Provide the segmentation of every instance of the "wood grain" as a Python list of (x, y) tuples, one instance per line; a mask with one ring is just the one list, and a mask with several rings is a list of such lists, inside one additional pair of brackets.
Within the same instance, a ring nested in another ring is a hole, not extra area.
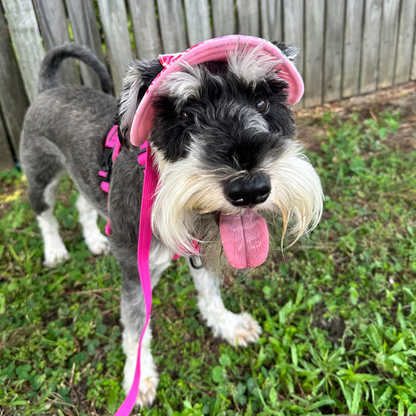
[(271, 40), (283, 41), (283, 28), (282, 21), (283, 23), (282, 8), (282, 0), (261, 0), (260, 4), (261, 18), (261, 36), (266, 39)]
[(129, 64), (132, 59), (132, 55), (129, 32), (128, 33), (127, 15), (124, 0), (98, 0), (101, 22), (103, 27), (113, 82), (116, 96), (118, 96), (122, 88), (122, 81)]
[(243, 35), (260, 36), (260, 16), (259, 5), (256, 0), (236, 0), (237, 11), (238, 17), (238, 32)]
[(236, 25), (234, 11), (234, 4), (233, 0), (211, 0), (214, 35), (216, 37), (222, 36), (231, 35), (236, 33)]
[[(47, 1), (41, 0), (32, 0), (36, 13), (46, 52), (57, 46), (69, 42), (70, 40), (68, 32), (67, 21), (64, 5), (62, 0)], [(61, 65), (59, 73), (61, 82), (64, 84), (80, 84), (80, 79), (77, 67), (73, 59), (66, 59)]]
[(9, 136), (11, 139), (16, 155), (18, 150), (21, 129), (23, 122), (24, 116), (29, 104), (20, 72), (13, 50), (1, 3), (0, 4), (0, 106), (2, 110), (4, 122)]
[[(101, 38), (98, 30), (93, 0), (66, 0), (66, 5), (70, 19), (75, 42), (79, 44), (85, 45), (91, 49), (104, 64), (105, 62), (101, 44)], [(81, 62), (81, 72), (83, 83), (92, 88), (101, 90), (100, 83), (98, 77), (93, 70)]]
[(326, 2), (326, 21), (325, 48), (324, 77), (324, 83), (323, 98), (324, 102), (329, 102), (341, 99), (342, 66), (344, 35), (344, 22), (345, 0), (330, 0)]
[(14, 166), (14, 160), (8, 142), (7, 136), (6, 129), (4, 125), (3, 120), (0, 113), (0, 171), (4, 171), (11, 170)]
[(198, 2), (194, 0), (184, 0), (185, 9), (187, 26), (188, 33), (188, 37), (190, 45), (194, 45), (208, 39), (212, 38), (212, 32), (210, 24), (209, 5), (207, 0), (198, 0)]
[(416, 0), (402, 0), (402, 5), (401, 10), (396, 59), (394, 81), (396, 84), (409, 81), (412, 67), (412, 57), (414, 41), (415, 25)]
[(347, 0), (344, 41), (343, 77), (342, 84), (342, 97), (349, 97), (358, 94), (359, 90), (359, 82), (362, 42), (362, 27), (364, 8), (364, 4), (363, 0)]
[(174, 53), (181, 52), (187, 49), (188, 43), (185, 32), (182, 5), (181, 0), (157, 0), (162, 38), (163, 47), (164, 53)]
[(379, 88), (385, 88), (393, 85), (397, 37), (399, 18), (400, 1), (396, 0), (383, 0), (383, 11), (381, 25), (381, 32), (378, 75), (377, 86)]
[(360, 88), (360, 93), (368, 93), (376, 90), (376, 86), (379, 51), (382, 4), (382, 0), (366, 0), (365, 11), (365, 18), (363, 34), (362, 54), (361, 65)]
[[(303, 77), (304, 57), (304, 14), (303, 0), (283, 0), (282, 9), (283, 7), (283, 29), (282, 38), (287, 44), (296, 46), (299, 50), (299, 54), (296, 58), (295, 63), (299, 72)], [(294, 112), (300, 110), (303, 106), (303, 99), (293, 107)]]
[(158, 24), (156, 18), (154, 0), (128, 0), (129, 9), (131, 14), (132, 23), (136, 47), (137, 55), (139, 59), (152, 59), (157, 58), (158, 55), (162, 53), (162, 46), (160, 37)]
[(415, 34), (415, 39), (413, 49), (413, 54), (411, 74), (411, 80), (416, 80), (416, 36)]
[(7, 17), (9, 28), (15, 49), (22, 75), (28, 97), (32, 101), (37, 96), (38, 76), (41, 64), (45, 53), (43, 48), (34, 10), (31, 0), (2, 0)]
[(308, 17), (306, 20), (305, 33), (305, 57), (304, 74), (305, 88), (304, 105), (307, 107), (322, 105), (323, 66), (324, 46), (324, 32), (325, 0), (309, 0), (305, 2), (305, 13)]

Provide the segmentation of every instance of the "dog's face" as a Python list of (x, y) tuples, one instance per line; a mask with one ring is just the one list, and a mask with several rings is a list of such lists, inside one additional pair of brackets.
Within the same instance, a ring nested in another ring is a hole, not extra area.
[[(320, 218), (322, 209), (322, 191), (320, 181), (312, 166), (301, 152), (303, 147), (293, 139), (295, 128), (291, 111), (287, 104), (287, 82), (278, 75), (279, 62), (257, 48), (245, 53), (235, 52), (225, 61), (204, 63), (193, 67), (185, 65), (181, 72), (170, 73), (152, 104), (157, 112), (149, 140), (160, 175), (160, 182), (152, 213), (153, 231), (172, 252), (194, 251), (193, 241), (198, 241), (203, 264), (218, 274), (229, 265), (240, 269), (257, 265), (263, 261), (268, 249), (268, 234), (266, 222), (279, 216), (283, 218), (283, 237), (290, 228), (296, 240), (305, 232), (315, 227)], [(155, 72), (159, 62), (146, 62), (140, 70), (135, 70), (137, 81), (130, 72), (121, 99), (121, 128), (127, 137), (137, 103)], [(134, 83), (140, 87), (132, 93)]]

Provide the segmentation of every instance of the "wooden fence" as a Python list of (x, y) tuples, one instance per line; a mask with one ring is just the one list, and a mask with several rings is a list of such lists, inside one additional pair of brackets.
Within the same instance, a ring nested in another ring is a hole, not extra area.
[[(120, 91), (123, 76), (131, 57), (154, 58), (160, 53), (170, 53), (184, 50), (189, 46), (211, 37), (238, 33), (251, 35), (293, 43), (301, 49), (298, 61), (298, 67), (305, 81), (305, 96), (296, 108), (309, 107), (416, 79), (416, 54), (415, 31), (416, 0), (104, 0), (0, 0), (0, 171), (13, 167), (16, 159), (20, 132), (25, 111), (37, 92), (38, 71), (45, 52), (55, 46), (71, 40), (89, 46), (110, 69), (117, 95)], [(97, 76), (85, 66), (67, 60), (61, 70), (61, 79), (67, 83), (80, 83), (99, 88)]]

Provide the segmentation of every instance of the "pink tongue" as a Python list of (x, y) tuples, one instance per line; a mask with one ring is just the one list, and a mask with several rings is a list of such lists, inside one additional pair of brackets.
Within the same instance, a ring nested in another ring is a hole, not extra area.
[(267, 257), (269, 249), (269, 239), (267, 225), (263, 217), (249, 209), (247, 209), (242, 216), (234, 215), (221, 214), (219, 223), (221, 238), (225, 253), (229, 262), (234, 268), (241, 269), (248, 267), (256, 267), (263, 263)]

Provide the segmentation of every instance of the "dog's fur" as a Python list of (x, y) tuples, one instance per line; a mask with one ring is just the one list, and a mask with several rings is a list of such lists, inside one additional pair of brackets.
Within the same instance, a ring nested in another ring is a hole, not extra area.
[[(188, 262), (193, 249), (192, 240), (200, 241), (200, 259), (204, 268), (189, 266), (198, 292), (200, 313), (215, 336), (223, 338), (233, 345), (245, 346), (257, 339), (261, 331), (256, 321), (247, 313), (235, 314), (225, 309), (220, 295), (219, 282), (225, 271), (231, 268), (223, 252), (218, 224), (218, 214), (242, 214), (247, 207), (232, 204), (223, 189), (233, 180), (252, 178), (257, 174), (266, 175), (271, 183), (270, 193), (265, 202), (255, 205), (252, 209), (271, 220), (275, 217), (283, 218), (283, 236), (290, 227), (296, 239), (316, 225), (320, 218), (322, 207), (322, 192), (319, 178), (308, 161), (301, 153), (302, 146), (292, 139), (296, 129), (287, 103), (286, 83), (276, 70), (280, 63), (257, 48), (247, 52), (243, 45), (224, 62), (211, 62), (191, 67), (185, 65), (181, 71), (170, 74), (154, 103), (157, 117), (149, 139), (161, 178), (152, 214), (153, 237), (150, 258), (152, 285), (156, 284), (175, 253), (185, 253)], [(123, 386), (127, 393), (132, 385), (139, 336), (144, 323), (144, 304), (137, 267), (137, 247), (143, 174), (137, 162), (137, 150), (129, 142), (130, 129), (137, 106), (151, 82), (163, 67), (158, 61), (133, 61), (126, 75), (119, 103), (110, 95), (81, 86), (61, 86), (56, 73), (62, 60), (71, 56), (89, 64), (98, 73), (104, 93), (111, 91), (111, 80), (103, 64), (85, 47), (67, 44), (48, 53), (42, 65), (39, 84), (39, 94), (26, 115), (20, 149), (21, 164), (28, 178), (29, 197), (43, 235), (45, 247), (45, 266), (52, 266), (69, 257), (58, 231), (58, 224), (52, 212), (60, 176), (64, 172), (68, 172), (81, 193), (77, 205), (86, 243), (93, 254), (107, 253), (109, 247), (121, 265), (123, 273), (121, 308), (121, 321), (123, 325), (123, 347), (127, 357)], [(150, 405), (155, 398), (158, 376), (150, 350), (151, 328), (146, 331), (141, 354), (142, 370), (138, 405)], [(100, 188), (101, 179), (98, 175), (102, 161), (106, 135), (114, 124), (120, 124), (122, 149), (113, 166), (109, 197)], [(109, 243), (96, 226), (97, 212), (105, 218), (110, 217), (111, 231)], [(292, 59), (295, 54), (295, 50), (280, 44), (280, 48)], [(265, 111), (259, 112), (263, 100), (269, 106)]]

